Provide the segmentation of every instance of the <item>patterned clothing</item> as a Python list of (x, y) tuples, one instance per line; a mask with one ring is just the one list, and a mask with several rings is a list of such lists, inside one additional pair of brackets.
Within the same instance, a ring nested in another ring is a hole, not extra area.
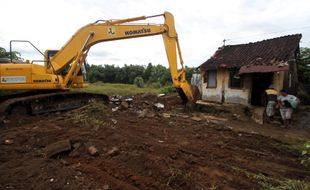
[(268, 101), (266, 108), (266, 115), (269, 117), (273, 117), (275, 113), (275, 107), (277, 103), (277, 93), (279, 93), (275, 90), (271, 88), (270, 88), (266, 90), (265, 91), (267, 98), (267, 103)]
[(266, 109), (266, 114), (269, 118), (270, 117), (274, 116), (275, 111), (275, 107), (276, 103), (275, 101), (268, 101)]

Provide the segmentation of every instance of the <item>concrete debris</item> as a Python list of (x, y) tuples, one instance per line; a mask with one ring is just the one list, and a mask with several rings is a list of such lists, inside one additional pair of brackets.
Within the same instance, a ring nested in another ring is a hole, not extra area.
[(3, 123), (6, 124), (10, 123), (10, 120), (5, 120), (4, 118)]
[(116, 108), (112, 108), (112, 112), (115, 112), (119, 110), (119, 107), (114, 107)]
[(117, 95), (115, 96), (113, 96), (110, 100), (111, 102), (117, 105), (118, 105), (122, 102), (121, 98), (123, 97)]
[(107, 155), (111, 156), (115, 156), (119, 154), (120, 152), (118, 147), (113, 147), (112, 149), (107, 152)]
[(111, 121), (114, 123), (112, 124), (117, 124), (117, 120), (112, 118)]
[(166, 95), (167, 94), (158, 94), (157, 97), (162, 97)]
[(129, 108), (129, 104), (126, 102), (121, 102), (120, 106), (121, 108), (121, 109), (125, 110)]
[(192, 121), (193, 120), (198, 122), (203, 120), (202, 119), (196, 116), (191, 117)]
[(131, 97), (127, 98), (124, 100), (127, 102), (132, 102), (133, 100), (133, 98)]
[(147, 110), (145, 109), (141, 111), (138, 111), (138, 117), (140, 118), (144, 118), (146, 116), (147, 112)]
[(233, 114), (234, 117), (238, 119), (241, 117), (239, 114)]
[(171, 115), (167, 113), (163, 113), (162, 116), (165, 118), (170, 118), (171, 116)]
[(13, 140), (9, 139), (6, 139), (4, 142), (5, 145), (10, 145), (14, 143)]
[(154, 106), (158, 109), (164, 109), (164, 104), (160, 103), (155, 103)]
[(65, 139), (67, 140), (62, 140), (51, 144), (46, 147), (45, 149), (45, 153), (46, 157), (50, 158), (54, 156), (63, 152), (71, 150), (71, 143), (69, 139)]
[(90, 154), (92, 156), (98, 156), (99, 154), (98, 150), (95, 146), (91, 145), (93, 146), (89, 146), (87, 150), (88, 154)]

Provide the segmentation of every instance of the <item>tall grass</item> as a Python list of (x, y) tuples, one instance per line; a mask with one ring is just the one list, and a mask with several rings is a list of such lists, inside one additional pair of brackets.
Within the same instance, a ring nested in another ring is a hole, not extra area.
[(161, 93), (161, 88), (154, 88), (150, 87), (138, 88), (137, 86), (130, 84), (106, 83), (96, 82), (98, 83), (88, 84), (90, 85), (86, 88), (80, 90), (86, 92), (99, 93), (105, 94), (110, 96), (113, 95), (129, 96), (141, 93), (154, 93), (156, 94)]

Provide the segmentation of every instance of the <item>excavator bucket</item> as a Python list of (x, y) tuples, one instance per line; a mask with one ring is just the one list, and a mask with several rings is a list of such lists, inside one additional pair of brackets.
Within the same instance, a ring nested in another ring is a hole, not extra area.
[(194, 85), (191, 85), (187, 83), (182, 83), (180, 86), (180, 88), (176, 88), (178, 93), (180, 96), (183, 102), (183, 104), (190, 103), (195, 104), (198, 99), (200, 99), (200, 92), (198, 87)]

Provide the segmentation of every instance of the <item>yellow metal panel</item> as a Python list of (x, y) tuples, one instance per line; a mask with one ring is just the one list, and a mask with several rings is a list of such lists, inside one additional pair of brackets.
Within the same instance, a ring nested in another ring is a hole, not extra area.
[[(1, 76), (0, 74), (1, 79), (0, 83), (14, 83), (14, 76), (18, 83), (31, 83), (32, 77), (31, 79), (31, 74), (32, 68), (30, 64), (0, 64)], [(21, 79), (24, 78), (24, 80)]]
[(82, 49), (87, 39), (91, 32), (95, 33), (85, 47), (85, 49), (89, 48), (93, 45), (100, 42), (107, 41), (118, 40), (122, 39), (138, 37), (154, 35), (164, 33), (165, 29), (163, 25), (108, 25), (105, 23), (100, 24), (91, 24), (86, 26), (82, 28), (74, 35), (72, 37), (62, 49), (53, 57), (51, 61), (55, 71), (59, 71), (72, 62), (72, 61), (78, 54)]

